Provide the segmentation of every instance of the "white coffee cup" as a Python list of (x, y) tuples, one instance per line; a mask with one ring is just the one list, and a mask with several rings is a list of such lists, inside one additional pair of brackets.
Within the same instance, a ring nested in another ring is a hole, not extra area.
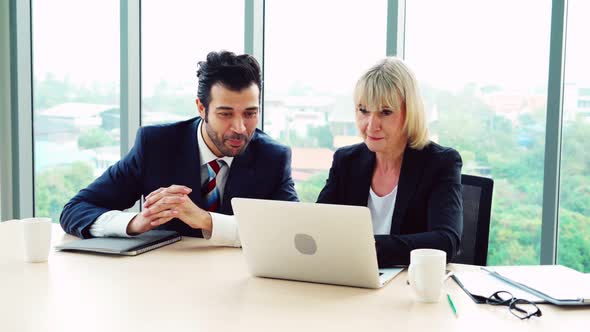
[(51, 218), (28, 218), (19, 220), (23, 227), (24, 253), (24, 258), (26, 262), (32, 262), (34, 263), (47, 261), (49, 253), (51, 240)]
[(443, 288), (443, 284), (448, 275), (445, 275), (446, 267), (446, 252), (441, 250), (433, 249), (413, 249), (410, 254), (410, 264), (408, 270), (410, 284), (417, 297), (418, 301), (431, 303), (440, 301)]

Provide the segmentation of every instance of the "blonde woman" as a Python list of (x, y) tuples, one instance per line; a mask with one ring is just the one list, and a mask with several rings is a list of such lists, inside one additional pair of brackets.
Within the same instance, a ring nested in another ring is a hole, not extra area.
[(370, 209), (375, 237), (379, 267), (409, 263), (410, 251), (416, 248), (433, 248), (446, 251), (448, 261), (456, 254), (459, 248), (463, 228), (461, 178), (462, 161), (458, 152), (451, 148), (441, 146), (429, 140), (423, 104), (414, 74), (402, 60), (394, 57), (389, 57), (380, 61), (366, 72), (357, 82), (354, 95), (356, 123), (364, 142), (338, 149), (335, 153), (327, 182), (317, 199), (318, 203), (366, 206)]

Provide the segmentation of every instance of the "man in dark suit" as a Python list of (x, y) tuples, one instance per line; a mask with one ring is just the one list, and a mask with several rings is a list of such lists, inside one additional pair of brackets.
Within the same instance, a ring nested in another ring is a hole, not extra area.
[[(251, 55), (236, 55), (230, 52), (210, 52), (206, 61), (199, 62), (197, 74), (199, 79), (196, 103), (200, 117), (177, 123), (139, 128), (132, 150), (86, 188), (82, 190), (65, 205), (59, 221), (66, 232), (84, 238), (104, 236), (133, 236), (155, 228), (175, 230), (184, 235), (208, 238), (213, 245), (240, 246), (239, 239), (231, 205), (231, 197), (241, 197), (298, 201), (291, 175), (291, 150), (277, 143), (257, 128), (259, 111), (261, 83), (260, 66)], [(121, 211), (132, 206), (142, 195), (146, 199), (140, 214)]]

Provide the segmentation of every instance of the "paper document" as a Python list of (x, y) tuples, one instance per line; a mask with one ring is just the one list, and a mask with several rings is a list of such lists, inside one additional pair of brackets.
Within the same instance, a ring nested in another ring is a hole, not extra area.
[(455, 276), (462, 285), (462, 288), (467, 292), (473, 295), (477, 295), (482, 297), (487, 298), (497, 291), (508, 291), (515, 297), (521, 299), (525, 299), (532, 302), (539, 303), (545, 302), (544, 300), (538, 297), (518, 288), (503, 281), (495, 277), (484, 271), (467, 271), (463, 272), (454, 272)]
[(587, 275), (561, 265), (540, 265), (536, 266), (496, 266), (484, 268), (512, 281), (525, 286), (541, 293), (550, 301), (555, 300), (567, 301), (568, 300), (583, 300), (583, 302), (590, 302), (590, 277)]

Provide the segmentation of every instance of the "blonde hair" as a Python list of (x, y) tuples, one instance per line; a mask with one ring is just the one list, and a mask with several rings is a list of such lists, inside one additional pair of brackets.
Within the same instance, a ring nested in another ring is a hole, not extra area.
[(404, 61), (396, 57), (387, 57), (370, 68), (357, 82), (354, 92), (355, 107), (361, 104), (372, 110), (380, 110), (384, 105), (396, 109), (401, 109), (402, 103), (405, 103), (406, 113), (405, 120), (403, 128), (407, 135), (410, 147), (416, 149), (420, 150), (429, 144), (428, 130), (426, 126), (426, 122), (423, 101), (420, 94), (417, 81), (414, 74)]

